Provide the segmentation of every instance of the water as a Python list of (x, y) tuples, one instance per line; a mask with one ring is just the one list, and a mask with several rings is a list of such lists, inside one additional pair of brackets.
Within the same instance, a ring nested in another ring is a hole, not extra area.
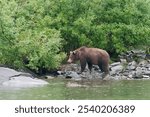
[(150, 80), (124, 80), (112, 81), (92, 80), (88, 80), (76, 81), (64, 79), (59, 79), (55, 78), (57, 79), (48, 80), (49, 83), (50, 84), (42, 87), (26, 88), (13, 88), (15, 89), (10, 88), (0, 87), (0, 99), (3, 100), (11, 99), (16, 100), (64, 100), (73, 100), (71, 99), (78, 100), (89, 100), (87, 99), (96, 100), (104, 100), (109, 99), (118, 100), (123, 99), (121, 100), (127, 99), (125, 100), (132, 99), (150, 99)]

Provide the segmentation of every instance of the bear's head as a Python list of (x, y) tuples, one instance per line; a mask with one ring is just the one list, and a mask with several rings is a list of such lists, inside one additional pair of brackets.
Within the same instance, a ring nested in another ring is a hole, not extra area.
[(79, 52), (77, 50), (75, 51), (71, 51), (69, 57), (70, 58), (66, 61), (69, 63), (73, 63), (77, 61), (78, 59), (79, 61), (79, 55), (78, 57)]

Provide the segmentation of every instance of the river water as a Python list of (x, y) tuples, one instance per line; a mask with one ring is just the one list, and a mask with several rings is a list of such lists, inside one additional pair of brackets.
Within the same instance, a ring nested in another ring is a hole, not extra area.
[(0, 87), (0, 99), (3, 100), (8, 100), (6, 99), (15, 100), (73, 100), (71, 99), (78, 100), (89, 100), (87, 99), (96, 100), (104, 100), (109, 99), (118, 100), (139, 99), (150, 99), (150, 80), (114, 80), (110, 81), (94, 80), (88, 80), (84, 79), (80, 81), (69, 80), (65, 79), (59, 79), (55, 78), (57, 79), (46, 80), (49, 82), (49, 85), (44, 86), (40, 87), (28, 88), (12, 88)]

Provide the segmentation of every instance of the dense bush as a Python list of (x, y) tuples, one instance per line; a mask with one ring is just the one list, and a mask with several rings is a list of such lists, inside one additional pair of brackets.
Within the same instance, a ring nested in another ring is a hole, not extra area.
[(85, 46), (96, 47), (105, 49), (112, 55), (116, 55), (124, 51), (135, 48), (148, 47), (150, 46), (150, 0), (0, 0), (0, 5), (0, 64), (5, 64), (12, 65), (18, 67), (26, 66), (37, 71), (40, 69), (51, 69), (58, 68), (65, 56), (64, 52), (67, 52), (83, 45)]
[(5, 64), (12, 65), (18, 68), (19, 67), (27, 66), (31, 69), (36, 70), (36, 72), (39, 72), (39, 70), (44, 69), (51, 69), (58, 68), (60, 65), (65, 56), (65, 54), (61, 52), (62, 46), (62, 42), (61, 44), (62, 39), (59, 30), (54, 29), (48, 26), (52, 23), (52, 19), (50, 15), (49, 15), (45, 13), (50, 11), (46, 8), (50, 5), (45, 3), (40, 0), (34, 0), (30, 1), (28, 0), (24, 1), (16, 0), (8, 1), (10, 0), (6, 0), (1, 2), (1, 12), (0, 10), (1, 18), (1, 32), (0, 30), (1, 36), (1, 45), (0, 62), (1, 64)]
[[(59, 10), (57, 12), (57, 17), (61, 17), (61, 21), (57, 22), (56, 28), (60, 30), (63, 37), (68, 43), (65, 45), (65, 49), (68, 50), (76, 48), (82, 45), (83, 45), (102, 48), (107, 50), (111, 54), (118, 54), (124, 51), (138, 47), (145, 45), (149, 46), (150, 34), (150, 1), (148, 0), (62, 0), (64, 4), (60, 4)], [(72, 46), (72, 43), (74, 43), (74, 46)]]

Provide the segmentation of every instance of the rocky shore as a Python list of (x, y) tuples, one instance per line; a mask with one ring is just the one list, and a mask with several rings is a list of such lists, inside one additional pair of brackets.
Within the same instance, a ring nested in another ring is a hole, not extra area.
[[(145, 53), (144, 51), (140, 50), (133, 50), (122, 54), (119, 56), (119, 60), (118, 62), (114, 62), (111, 64), (110, 65), (110, 74), (109, 78), (112, 79), (116, 80), (133, 79), (150, 79), (150, 56)], [(80, 71), (80, 64), (66, 64), (68, 65), (63, 65), (60, 71), (57, 71), (57, 75), (54, 77), (63, 78), (68, 78), (76, 80), (80, 80), (84, 78), (89, 79), (102, 79), (102, 73), (99, 69), (98, 66), (93, 66), (92, 72), (90, 75), (88, 68), (86, 68), (84, 72), (82, 74), (78, 74)], [(52, 78), (51, 76), (47, 76), (47, 78)]]
[[(110, 73), (109, 78), (115, 80), (121, 80), (144, 79), (150, 79), (150, 56), (144, 53), (146, 52), (139, 50), (133, 51), (133, 50), (126, 53), (121, 54), (119, 57), (119, 61), (118, 62), (114, 62), (109, 66), (110, 70)], [(44, 80), (35, 78), (32, 74), (32, 73), (21, 72), (5, 67), (0, 67), (0, 88), (1, 86), (8, 87), (32, 87), (44, 85), (48, 84), (49, 83)], [(87, 67), (86, 67), (85, 71), (81, 74), (79, 74), (80, 70), (80, 64), (67, 64), (61, 66), (60, 70), (56, 71), (55, 74), (50, 74), (45, 76), (41, 76), (41, 78), (51, 79), (56, 78), (63, 78), (76, 80), (89, 79), (102, 79), (102, 73), (98, 66), (93, 66), (92, 71), (92, 73), (90, 73)]]

